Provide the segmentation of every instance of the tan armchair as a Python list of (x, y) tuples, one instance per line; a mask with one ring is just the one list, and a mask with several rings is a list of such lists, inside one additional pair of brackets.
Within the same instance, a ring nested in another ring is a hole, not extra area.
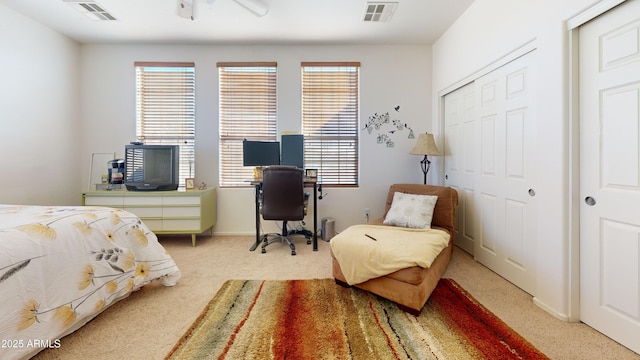
[[(415, 315), (419, 313), (442, 276), (451, 258), (455, 237), (455, 221), (458, 202), (458, 195), (456, 191), (449, 187), (415, 184), (395, 184), (390, 187), (387, 198), (384, 216), (369, 223), (382, 225), (385, 217), (391, 206), (393, 198), (395, 192), (430, 195), (437, 195), (438, 197), (434, 210), (431, 227), (447, 231), (450, 235), (450, 240), (447, 247), (443, 249), (435, 259), (429, 268), (424, 268), (417, 266), (406, 268), (381, 277), (375, 278), (352, 286), (354, 286), (373, 293), (398, 303), (399, 307), (408, 312)], [(332, 270), (336, 283), (345, 286), (349, 286), (335, 257), (332, 252)]]

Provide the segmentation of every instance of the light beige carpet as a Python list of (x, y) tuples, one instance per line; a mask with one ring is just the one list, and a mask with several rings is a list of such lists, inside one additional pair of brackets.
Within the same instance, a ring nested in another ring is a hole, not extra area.
[[(189, 236), (166, 237), (161, 237), (161, 242), (175, 259), (182, 272), (182, 279), (175, 287), (166, 288), (159, 284), (148, 286), (110, 308), (79, 330), (61, 340), (60, 349), (48, 349), (36, 355), (35, 359), (110, 359), (121, 358), (146, 360), (163, 359), (204, 308), (224, 282), (231, 279), (307, 279), (331, 277), (331, 262), (328, 243), (319, 240), (319, 251), (315, 252), (302, 240), (296, 241), (297, 255), (291, 256), (288, 247), (273, 243), (266, 254), (248, 251), (255, 238), (251, 236), (236, 236), (198, 237), (197, 247), (192, 247)], [(552, 359), (640, 359), (637, 355), (583, 324), (559, 321), (534, 305), (531, 297), (473, 260), (468, 254), (456, 249), (445, 276), (455, 280), (481, 303)]]

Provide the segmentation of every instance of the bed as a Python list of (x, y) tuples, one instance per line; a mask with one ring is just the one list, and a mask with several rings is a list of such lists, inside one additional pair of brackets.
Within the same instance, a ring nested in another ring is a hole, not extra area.
[(174, 261), (158, 241), (156, 237), (137, 216), (123, 210), (103, 207), (61, 206), (30, 206), (0, 205), (0, 359), (19, 359), (28, 358), (45, 348), (56, 348), (62, 345), (62, 337), (78, 329), (110, 306), (151, 281), (159, 280), (166, 286), (174, 286), (180, 278), (180, 272)]

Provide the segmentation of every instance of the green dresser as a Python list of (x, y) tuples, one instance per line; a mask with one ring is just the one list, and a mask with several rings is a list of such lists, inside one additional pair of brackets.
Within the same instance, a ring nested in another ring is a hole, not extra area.
[(216, 188), (204, 189), (206, 190), (172, 191), (150, 191), (146, 192), (126, 191), (87, 191), (82, 194), (82, 204), (88, 206), (103, 206), (123, 209), (139, 216), (146, 226), (156, 234), (191, 234), (193, 247), (196, 243), (196, 235), (210, 230), (213, 235), (213, 228), (216, 222)]

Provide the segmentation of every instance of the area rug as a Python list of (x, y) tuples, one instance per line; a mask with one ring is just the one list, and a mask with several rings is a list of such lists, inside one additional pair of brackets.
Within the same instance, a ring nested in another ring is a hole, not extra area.
[(398, 309), (396, 304), (356, 288), (346, 288), (336, 285), (333, 279), (309, 280), (231, 280), (226, 282), (165, 359), (457, 359), (546, 359), (548, 358), (474, 299), (452, 279), (441, 279), (419, 316), (413, 316)]

